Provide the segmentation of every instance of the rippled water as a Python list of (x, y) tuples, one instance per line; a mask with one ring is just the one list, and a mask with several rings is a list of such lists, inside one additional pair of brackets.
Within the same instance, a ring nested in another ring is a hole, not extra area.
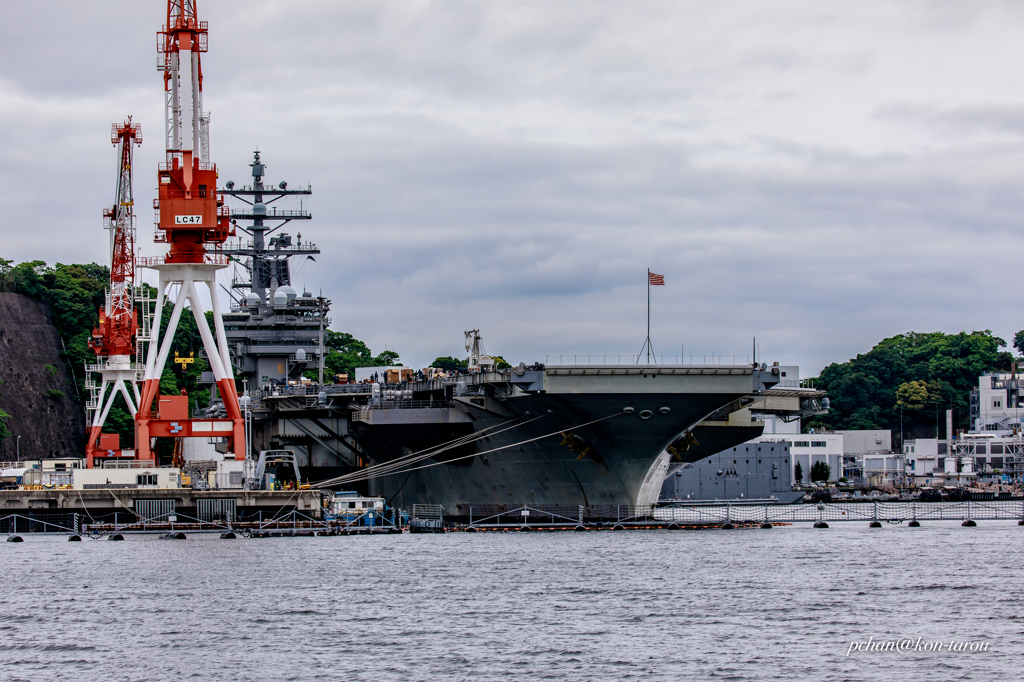
[[(973, 530), (950, 522), (872, 530), (862, 523), (838, 523), (826, 531), (804, 525), (763, 530), (491, 533), (276, 539), (223, 541), (214, 536), (174, 542), (134, 536), (122, 543), (27, 536), (24, 544), (0, 543), (4, 588), (0, 604), (0, 680), (678, 680), (682, 679), (773, 680), (1015, 679), (1024, 642), (1020, 570), (1024, 529), (1011, 522), (982, 522)], [(846, 657), (850, 641), (868, 638), (989, 641), (987, 653), (855, 652)]]

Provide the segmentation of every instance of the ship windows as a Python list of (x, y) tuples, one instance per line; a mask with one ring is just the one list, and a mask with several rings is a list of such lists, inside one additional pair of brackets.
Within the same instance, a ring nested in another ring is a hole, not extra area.
[(761, 462), (760, 458), (759, 460), (758, 458), (758, 464), (762, 463)]
[(207, 186), (202, 184), (200, 186), (199, 184), (198, 194), (200, 198), (206, 198), (207, 194)]

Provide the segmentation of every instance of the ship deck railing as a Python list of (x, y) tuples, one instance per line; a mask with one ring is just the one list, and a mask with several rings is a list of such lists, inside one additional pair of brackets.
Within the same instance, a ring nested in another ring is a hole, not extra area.
[(558, 354), (560, 355), (545, 355), (545, 365), (557, 366), (562, 365), (607, 365), (688, 366), (725, 365), (730, 366), (751, 366), (751, 359), (749, 355), (690, 354), (684, 355), (658, 355), (593, 354)]
[(308, 386), (301, 386), (275, 387), (265, 390), (250, 390), (249, 395), (256, 404), (268, 397), (317, 397), (321, 390), (328, 395), (368, 394), (372, 393), (372, 386), (368, 384), (326, 384), (322, 387), (315, 384)]
[(411, 409), (446, 408), (451, 406), (450, 402), (438, 400), (383, 400), (376, 404), (369, 404), (361, 406), (361, 410), (380, 410)]

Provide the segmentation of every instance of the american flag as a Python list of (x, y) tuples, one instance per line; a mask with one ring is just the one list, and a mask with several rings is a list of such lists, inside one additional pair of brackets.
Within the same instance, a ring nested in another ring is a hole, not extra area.
[(649, 271), (649, 285), (665, 285), (664, 275), (656, 274)]

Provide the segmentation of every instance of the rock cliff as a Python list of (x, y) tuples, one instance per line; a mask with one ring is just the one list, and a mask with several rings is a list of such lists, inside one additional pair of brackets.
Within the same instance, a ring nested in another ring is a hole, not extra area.
[(13, 435), (0, 443), (0, 461), (16, 460), (19, 434), (21, 460), (51, 457), (82, 456), (86, 435), (83, 403), (77, 400), (75, 385), (65, 360), (60, 356), (61, 341), (52, 321), (48, 304), (20, 294), (0, 292), (0, 381), (0, 408), (11, 416), (6, 421)]

